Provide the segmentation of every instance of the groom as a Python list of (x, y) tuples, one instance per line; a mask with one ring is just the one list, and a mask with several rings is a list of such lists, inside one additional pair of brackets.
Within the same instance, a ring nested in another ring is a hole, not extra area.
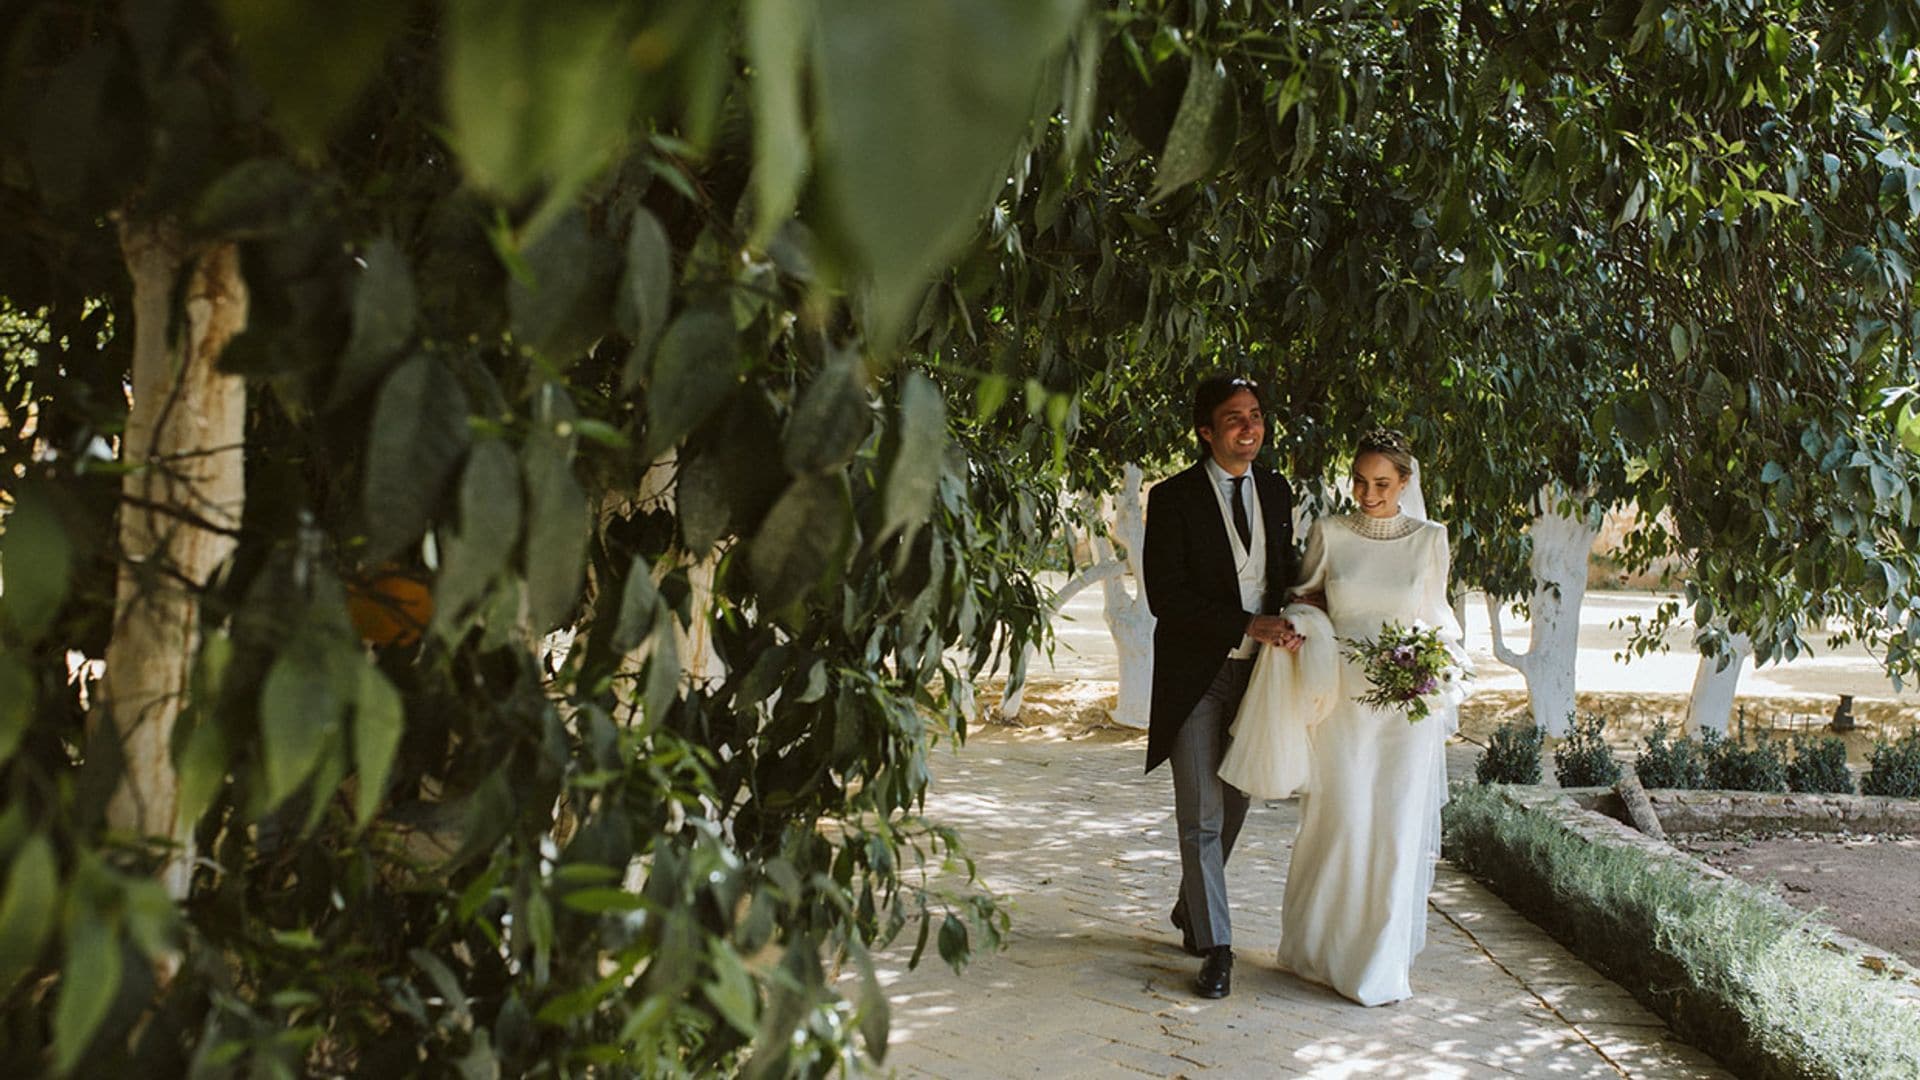
[(1154, 636), (1152, 694), (1146, 771), (1171, 761), (1182, 876), (1172, 918), (1189, 953), (1205, 958), (1194, 988), (1201, 997), (1220, 998), (1229, 994), (1232, 962), (1230, 919), (1223, 871), (1248, 807), (1248, 797), (1217, 777), (1235, 713), (1248, 682), (1256, 649), (1263, 643), (1297, 649), (1300, 639), (1289, 622), (1275, 614), (1292, 577), (1292, 491), (1279, 473), (1253, 464), (1265, 440), (1264, 415), (1255, 382), (1222, 374), (1202, 381), (1194, 392), (1192, 420), (1201, 460), (1157, 485), (1150, 491), (1143, 553), (1146, 595), (1157, 622)]

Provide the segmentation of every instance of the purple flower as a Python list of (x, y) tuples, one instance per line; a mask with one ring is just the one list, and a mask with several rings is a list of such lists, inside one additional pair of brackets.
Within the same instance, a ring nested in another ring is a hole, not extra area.
[(1410, 668), (1414, 665), (1415, 651), (1410, 645), (1400, 645), (1393, 649), (1391, 655), (1393, 662), (1404, 668)]
[(1427, 676), (1416, 688), (1416, 693), (1423, 695), (1433, 692), (1437, 687), (1437, 681), (1431, 676)]

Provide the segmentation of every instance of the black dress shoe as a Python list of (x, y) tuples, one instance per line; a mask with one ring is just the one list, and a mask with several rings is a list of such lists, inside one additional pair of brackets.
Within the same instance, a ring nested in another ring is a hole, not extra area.
[(1182, 932), (1182, 948), (1190, 955), (1197, 957), (1203, 955), (1203, 951), (1199, 947), (1183, 909), (1177, 906), (1173, 910), (1170, 917), (1174, 926)]
[(1202, 998), (1215, 999), (1224, 998), (1229, 994), (1233, 956), (1230, 946), (1217, 946), (1205, 951), (1205, 960), (1194, 984), (1195, 992)]

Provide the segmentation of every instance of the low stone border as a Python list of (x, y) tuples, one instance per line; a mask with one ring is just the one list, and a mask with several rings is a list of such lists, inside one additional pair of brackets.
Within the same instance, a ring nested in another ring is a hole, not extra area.
[[(1920, 801), (1886, 797), (1700, 790), (1657, 789), (1646, 792), (1668, 833), (1698, 833), (1725, 830), (1920, 834)], [(1531, 811), (1550, 814), (1566, 828), (1597, 843), (1630, 846), (1706, 881), (1745, 882), (1660, 840), (1642, 834), (1626, 822), (1626, 812), (1618, 795), (1606, 788), (1553, 789), (1506, 787), (1507, 797)], [(1889, 950), (1854, 938), (1822, 923), (1818, 929), (1833, 949), (1853, 957), (1862, 968), (1906, 979), (1906, 993), (1920, 1003), (1920, 972)], [(1771, 893), (1756, 888), (1755, 893), (1795, 920), (1811, 917)]]
[[(1920, 1075), (1920, 973), (1885, 951), (1839, 934), (1764, 890), (1741, 882), (1588, 806), (1611, 792), (1461, 784), (1448, 814), (1445, 842), (1448, 857), (1483, 879), (1497, 894), (1669, 1021), (1681, 1036), (1715, 1055), (1740, 1075), (1761, 1078)], [(1758, 952), (1744, 953), (1742, 925), (1781, 936)]]
[[(1675, 789), (1651, 789), (1646, 792), (1663, 828), (1670, 833), (1699, 833), (1720, 831), (1842, 833), (1920, 835), (1920, 800), (1882, 796)], [(1561, 792), (1583, 808), (1623, 822), (1628, 819), (1620, 798), (1609, 788), (1564, 788)]]
[(1649, 792), (1649, 797), (1664, 827), (1671, 832), (1707, 832), (1715, 830), (1837, 832), (1920, 835), (1920, 800), (1887, 797), (1829, 794), (1783, 794), (1713, 791), (1665, 790)]

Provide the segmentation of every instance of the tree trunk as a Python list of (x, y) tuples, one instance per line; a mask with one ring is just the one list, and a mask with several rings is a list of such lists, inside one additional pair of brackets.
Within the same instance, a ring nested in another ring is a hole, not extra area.
[(1736, 691), (1745, 663), (1752, 655), (1751, 639), (1745, 634), (1730, 634), (1726, 651), (1717, 657), (1700, 656), (1690, 697), (1686, 728), (1687, 733), (1696, 734), (1702, 730), (1727, 731), (1734, 705)]
[(1135, 584), (1130, 591), (1118, 573), (1102, 581), (1106, 623), (1114, 638), (1119, 665), (1119, 692), (1109, 719), (1122, 726), (1141, 729), (1149, 727), (1151, 703), (1153, 617), (1145, 597), (1143, 560), (1145, 523), (1142, 495), (1143, 474), (1137, 464), (1125, 466), (1121, 490), (1114, 505), (1113, 532), (1125, 549), (1116, 554), (1106, 536), (1093, 537), (1099, 562), (1117, 561), (1123, 557)]
[(1614, 785), (1614, 791), (1621, 799), (1628, 813), (1631, 824), (1642, 833), (1660, 840), (1666, 839), (1666, 834), (1644, 788), (1633, 770), (1628, 769)]
[[(121, 224), (121, 247), (133, 281), (132, 405), (122, 445), (122, 460), (132, 467), (124, 479), (118, 527), (120, 552), (114, 630), (107, 653), (101, 710), (92, 723), (111, 723), (125, 767), (107, 808), (107, 825), (116, 832), (166, 839), (173, 847), (160, 876), (171, 897), (182, 900), (188, 892), (192, 859), (190, 823), (178, 820), (179, 787), (171, 753), (174, 728), (186, 696), (200, 637), (198, 593), (235, 548), (244, 498), (245, 382), (216, 370), (222, 350), (246, 326), (248, 299), (235, 244), (223, 243), (194, 253), (170, 224)], [(172, 304), (180, 274), (190, 264), (182, 332), (175, 336)]]
[(1586, 587), (1588, 555), (1598, 534), (1597, 523), (1588, 518), (1573, 518), (1560, 513), (1551, 492), (1543, 491), (1536, 501), (1537, 515), (1530, 528), (1533, 545), (1531, 560), (1534, 588), (1529, 601), (1532, 628), (1529, 649), (1524, 655), (1512, 652), (1505, 643), (1498, 598), (1487, 595), (1493, 651), (1497, 658), (1520, 671), (1526, 681), (1533, 722), (1558, 738), (1567, 734), (1575, 706), (1576, 673), (1580, 611)]

